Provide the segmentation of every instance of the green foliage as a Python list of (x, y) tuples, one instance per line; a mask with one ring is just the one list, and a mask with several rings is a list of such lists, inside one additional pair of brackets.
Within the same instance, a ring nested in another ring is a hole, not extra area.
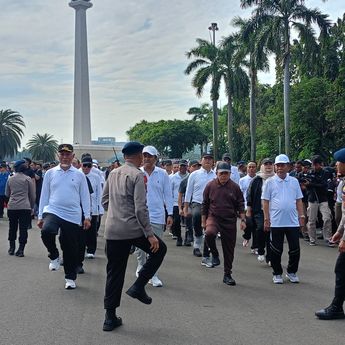
[(21, 143), (21, 139), (23, 135), (23, 128), (25, 125), (21, 115), (17, 112), (8, 109), (6, 110), (0, 110), (0, 160), (4, 159), (6, 155), (7, 156), (11, 156), (17, 153)]
[(145, 145), (152, 145), (156, 147), (160, 153), (162, 155), (173, 158), (181, 158), (184, 153), (193, 149), (194, 145), (202, 143), (205, 141), (205, 137), (198, 122), (190, 120), (184, 121), (175, 119), (167, 121), (163, 120), (156, 122), (148, 122), (144, 120), (137, 124), (128, 131), (127, 134), (130, 140), (136, 140), (141, 142)]
[(34, 135), (28, 142), (26, 147), (28, 151), (32, 156), (33, 160), (40, 160), (44, 162), (47, 162), (55, 160), (57, 152), (58, 146), (58, 142), (54, 139), (52, 135), (46, 133), (42, 135), (38, 134)]

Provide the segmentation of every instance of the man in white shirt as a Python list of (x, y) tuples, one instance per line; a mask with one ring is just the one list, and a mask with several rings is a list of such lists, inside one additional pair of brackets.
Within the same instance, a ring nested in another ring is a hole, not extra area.
[(224, 153), (221, 159), (229, 164), (230, 164), (231, 168), (231, 174), (230, 179), (236, 183), (239, 184), (240, 179), (240, 175), (237, 167), (232, 165), (231, 166), (231, 161), (232, 161), (231, 157), (229, 153)]
[(203, 193), (207, 183), (216, 178), (216, 173), (212, 170), (214, 161), (212, 154), (208, 153), (203, 153), (201, 163), (201, 168), (191, 173), (188, 180), (185, 196), (184, 205), (184, 213), (185, 217), (190, 216), (190, 210), (189, 206), (191, 206), (191, 211), (195, 236), (194, 240), (193, 249), (193, 255), (200, 257), (209, 258), (209, 251), (207, 246), (204, 246), (203, 254), (201, 254), (201, 249), (203, 234), (203, 230), (201, 224), (201, 208), (203, 200)]
[[(156, 148), (152, 146), (146, 146), (143, 150), (144, 163), (141, 169), (145, 175), (144, 178), (146, 182), (147, 194), (147, 203), (151, 225), (155, 235), (162, 239), (165, 224), (169, 227), (173, 222), (173, 201), (169, 176), (165, 170), (156, 166), (158, 156), (158, 152)], [(144, 251), (137, 249), (136, 252), (138, 259), (138, 265), (136, 273), (138, 277), (140, 271), (146, 262), (146, 254)], [(157, 271), (149, 282), (155, 287), (159, 287), (163, 286), (162, 281), (158, 278)], [(167, 221), (165, 214), (165, 207), (168, 214)]]
[(298, 268), (300, 257), (299, 232), (300, 226), (303, 226), (305, 219), (302, 200), (303, 196), (299, 183), (297, 179), (288, 175), (289, 166), (290, 164), (289, 159), (285, 154), (280, 154), (275, 159), (275, 164), (276, 174), (272, 177), (268, 179), (264, 185), (262, 194), (264, 218), (264, 231), (271, 231), (271, 265), (273, 269), (273, 283), (282, 285), (283, 281), (282, 275), (283, 271), (281, 264), (281, 257), (283, 252), (284, 240), (284, 235), (286, 236), (289, 248), (289, 259), (286, 277), (293, 283), (298, 283), (299, 279), (296, 273)]
[(60, 228), (60, 234), (59, 238), (63, 255), (65, 275), (65, 289), (75, 289), (76, 271), (78, 263), (78, 233), (82, 220), (82, 212), (85, 217), (83, 225), (86, 230), (91, 227), (90, 217), (90, 197), (87, 182), (84, 174), (71, 165), (74, 156), (73, 151), (73, 146), (69, 144), (61, 144), (58, 148), (58, 153), (60, 164), (46, 172), (43, 183), (39, 208), (38, 221), (37, 226), (42, 229), (41, 235), (42, 240), (48, 251), (50, 260), (49, 269), (53, 271), (58, 269), (60, 265), (59, 252), (56, 246), (55, 240)]
[(183, 243), (181, 233), (181, 220), (179, 210), (178, 201), (178, 197), (179, 189), (181, 182), (184, 178), (188, 176), (187, 169), (188, 162), (186, 160), (182, 160), (178, 163), (179, 165), (179, 171), (174, 174), (169, 176), (171, 184), (173, 200), (173, 218), (172, 233), (177, 237), (176, 246), (182, 246)]

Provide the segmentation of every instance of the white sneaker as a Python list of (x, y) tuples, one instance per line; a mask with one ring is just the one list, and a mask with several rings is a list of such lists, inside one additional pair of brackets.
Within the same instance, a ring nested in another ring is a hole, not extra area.
[(60, 259), (58, 258), (55, 259), (50, 261), (49, 268), (50, 271), (57, 271), (60, 267)]
[(163, 285), (162, 281), (156, 276), (153, 276), (151, 280), (149, 281), (150, 285), (151, 283), (153, 287), (162, 287)]
[(95, 257), (95, 255), (91, 253), (87, 253), (85, 257), (88, 259), (94, 259)]
[(137, 279), (139, 277), (139, 273), (143, 266), (139, 265), (138, 265), (136, 270), (136, 274), (135, 272)]
[(251, 249), (251, 253), (255, 255), (258, 255), (258, 249)]
[(286, 277), (290, 280), (291, 283), (299, 283), (300, 281), (298, 277), (295, 273), (286, 273)]
[(283, 279), (281, 275), (273, 275), (273, 283), (276, 284), (283, 284)]
[(258, 255), (257, 260), (261, 263), (265, 261), (265, 256), (263, 255)]
[(71, 290), (69, 289), (74, 289), (76, 288), (76, 284), (74, 280), (69, 279), (65, 279), (65, 289)]

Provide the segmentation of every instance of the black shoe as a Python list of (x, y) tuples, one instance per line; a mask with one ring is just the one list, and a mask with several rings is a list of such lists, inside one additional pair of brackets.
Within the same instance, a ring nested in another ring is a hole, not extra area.
[(201, 252), (199, 248), (194, 248), (193, 251), (193, 255), (197, 257), (202, 257), (202, 256)]
[(185, 246), (190, 247), (191, 246), (191, 242), (187, 240), (185, 240), (183, 244)]
[(236, 284), (235, 280), (233, 279), (231, 275), (224, 275), (223, 282), (228, 285), (235, 286)]
[(23, 250), (20, 249), (19, 248), (15, 254), (17, 257), (24, 257), (24, 253)]
[(118, 327), (122, 325), (122, 319), (119, 317), (114, 318), (116, 319), (108, 319), (106, 318), (103, 325), (103, 331), (111, 331)]
[(143, 303), (148, 305), (152, 303), (152, 298), (147, 295), (144, 288), (145, 287), (139, 288), (134, 284), (126, 291), (126, 294), (133, 298), (135, 298), (142, 302)]
[(85, 272), (82, 266), (77, 266), (76, 272), (78, 273), (76, 274), (84, 274)]
[(213, 266), (217, 266), (220, 265), (220, 261), (219, 257), (212, 257), (212, 262)]
[(14, 255), (15, 251), (15, 248), (14, 247), (10, 247), (8, 251), (9, 256), (10, 255)]
[(176, 242), (176, 246), (182, 246), (183, 243), (182, 238), (178, 238)]
[(323, 235), (319, 235), (321, 236), (317, 236), (317, 239), (321, 239), (320, 240), (324, 239)]
[(320, 319), (325, 320), (340, 319), (344, 319), (345, 317), (345, 315), (343, 309), (335, 306), (331, 304), (331, 305), (324, 309), (322, 309), (316, 312), (315, 315)]

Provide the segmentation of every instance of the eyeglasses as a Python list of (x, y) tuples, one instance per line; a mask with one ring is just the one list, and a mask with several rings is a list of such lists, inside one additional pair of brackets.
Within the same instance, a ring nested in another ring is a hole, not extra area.
[(92, 166), (92, 164), (88, 163), (87, 164), (83, 164), (83, 167), (86, 168), (91, 168)]

